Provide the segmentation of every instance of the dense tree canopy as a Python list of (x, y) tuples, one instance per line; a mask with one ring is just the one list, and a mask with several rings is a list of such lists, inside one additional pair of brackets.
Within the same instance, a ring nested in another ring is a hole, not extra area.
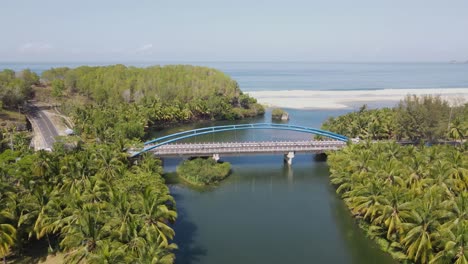
[(409, 96), (400, 102), (398, 106), (394, 108), (385, 108), (368, 110), (364, 105), (359, 111), (336, 117), (332, 117), (322, 124), (322, 128), (328, 130), (351, 137), (358, 137), (362, 139), (370, 139), (374, 140), (389, 139), (418, 141), (422, 140), (431, 142), (443, 139), (451, 139), (460, 140), (466, 138), (468, 134), (468, 104), (456, 106), (449, 106), (448, 102), (441, 99), (440, 97), (428, 96), (419, 97), (415, 96)]
[(338, 152), (331, 153), (328, 160), (331, 174), (331, 181), (337, 188), (337, 192), (344, 200), (353, 215), (359, 219), (362, 226), (367, 230), (368, 234), (379, 242), (384, 250), (389, 252), (400, 261), (409, 260), (415, 263), (468, 263), (468, 154), (465, 149), (448, 146), (417, 147), (413, 146), (401, 146), (395, 143), (368, 143), (366, 144), (353, 144)]
[(39, 77), (34, 73), (27, 69), (17, 73), (11, 70), (6, 69), (0, 72), (0, 106), (7, 109), (15, 109), (22, 105), (25, 101), (33, 96), (33, 92), (32, 85), (36, 85), (39, 84)]
[(67, 150), (58, 143), (52, 153), (41, 151), (34, 153), (27, 150), (19, 151), (5, 150), (0, 155), (0, 257), (7, 257), (11, 251), (20, 256), (36, 239), (49, 244), (49, 251), (64, 251), (67, 263), (141, 263), (151, 256), (154, 263), (173, 263), (174, 257), (172, 250), (176, 247), (171, 241), (175, 233), (168, 225), (176, 219), (175, 203), (162, 179), (160, 163), (151, 157), (141, 159), (137, 166), (128, 160), (125, 154), (113, 145), (105, 144), (85, 144), (73, 150)]
[(43, 80), (53, 85), (55, 94), (59, 95), (65, 89), (69, 96), (78, 94), (99, 105), (130, 103), (140, 104), (157, 101), (168, 107), (174, 105), (178, 108), (183, 108), (188, 119), (210, 118), (215, 119), (233, 119), (263, 114), (263, 107), (257, 104), (255, 99), (242, 93), (236, 81), (220, 71), (211, 68), (185, 65), (156, 66), (145, 68), (127, 67), (123, 65), (115, 65), (103, 67), (92, 67), (84, 66), (73, 69), (63, 68), (58, 68), (45, 71), (42, 75)]
[[(399, 260), (412, 263), (468, 263), (468, 156), (466, 143), (456, 147), (436, 145), (431, 147), (417, 146), (401, 146), (395, 143), (373, 143), (370, 141), (359, 144), (352, 144), (338, 152), (330, 153), (328, 160), (330, 166), (331, 180), (353, 215), (360, 220), (360, 224), (370, 236), (376, 239), (384, 250), (389, 252)], [(407, 96), (397, 107), (369, 110), (364, 106), (359, 111), (329, 119), (323, 124), (322, 128), (349, 136), (369, 140), (405, 140), (434, 142), (447, 139), (459, 141), (466, 139), (468, 128), (468, 104), (451, 106), (439, 97), (426, 96), (422, 97)]]

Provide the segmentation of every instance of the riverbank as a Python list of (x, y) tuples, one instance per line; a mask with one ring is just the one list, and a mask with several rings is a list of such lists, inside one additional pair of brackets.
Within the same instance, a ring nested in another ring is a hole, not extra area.
[(258, 91), (246, 92), (251, 96), (257, 99), (259, 103), (272, 107), (278, 107), (298, 109), (346, 109), (358, 104), (381, 102), (397, 102), (404, 98), (407, 94), (424, 95), (439, 95), (453, 104), (465, 101), (468, 97), (468, 88), (433, 88), (429, 89), (393, 89), (371, 90), (349, 90), (345, 91), (319, 90), (292, 90), (270, 91)]

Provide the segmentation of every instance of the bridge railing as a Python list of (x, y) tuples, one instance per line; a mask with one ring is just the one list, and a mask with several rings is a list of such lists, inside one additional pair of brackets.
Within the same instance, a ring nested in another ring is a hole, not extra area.
[(349, 139), (345, 136), (341, 135), (328, 131), (301, 126), (281, 124), (265, 123), (257, 123), (255, 124), (251, 124), (229, 125), (208, 127), (190, 130), (176, 133), (158, 138), (145, 142), (143, 150), (134, 153), (132, 156), (136, 156), (142, 153), (161, 146), (178, 141), (189, 138), (197, 136), (215, 133), (222, 132), (252, 129), (262, 129), (285, 130), (312, 134), (324, 136), (330, 138), (337, 140), (346, 142)]
[(272, 142), (230, 142), (208, 143), (194, 143), (172, 144), (161, 146), (152, 150), (157, 155), (176, 155), (180, 156), (193, 154), (198, 155), (209, 154), (207, 155), (218, 154), (253, 153), (303, 152), (333, 150), (343, 147), (346, 143), (339, 141), (279, 141), (281, 142), (274, 141)]

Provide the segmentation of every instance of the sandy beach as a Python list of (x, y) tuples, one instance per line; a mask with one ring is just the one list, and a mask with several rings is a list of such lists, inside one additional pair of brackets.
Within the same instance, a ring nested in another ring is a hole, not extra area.
[(468, 97), (468, 88), (433, 88), (429, 89), (394, 89), (372, 90), (333, 91), (293, 90), (271, 91), (259, 91), (245, 92), (255, 98), (262, 104), (273, 107), (277, 107), (299, 109), (343, 109), (351, 107), (357, 103), (396, 102), (402, 99), (407, 95), (411, 94), (420, 95), (439, 95), (453, 104), (458, 104), (461, 102), (465, 102)]

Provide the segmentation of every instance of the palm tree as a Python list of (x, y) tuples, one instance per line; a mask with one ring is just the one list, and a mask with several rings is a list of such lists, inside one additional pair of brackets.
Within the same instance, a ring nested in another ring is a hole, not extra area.
[(125, 163), (122, 161), (126, 159), (125, 153), (115, 152), (111, 149), (107, 147), (102, 147), (98, 153), (96, 157), (96, 166), (98, 169), (98, 174), (105, 179), (111, 179), (115, 178), (122, 173)]
[(390, 240), (399, 241), (395, 238), (398, 238), (404, 234), (404, 224), (406, 218), (407, 220), (410, 216), (412, 204), (408, 201), (407, 197), (408, 195), (400, 190), (399, 186), (392, 186), (389, 188), (384, 190), (384, 194), (385, 198), (382, 200), (382, 204), (379, 209), (381, 211), (381, 215), (375, 219), (372, 223), (379, 226), (385, 226), (387, 229), (386, 238)]
[(375, 175), (379, 178), (383, 180), (385, 184), (392, 185), (404, 186), (404, 181), (402, 176), (400, 176), (405, 174), (404, 168), (401, 163), (397, 159), (393, 158), (389, 159), (383, 155), (380, 155), (376, 161), (375, 159), (375, 164), (376, 170)]
[(375, 181), (371, 181), (364, 185), (356, 187), (352, 190), (349, 193), (350, 198), (345, 198), (345, 200), (350, 207), (353, 215), (361, 217), (364, 219), (367, 219), (371, 222), (377, 217), (379, 216), (379, 210), (384, 198), (382, 193), (383, 189), (379, 183)]
[(98, 247), (102, 247), (106, 243), (111, 243), (108, 239), (110, 231), (105, 224), (107, 220), (104, 214), (95, 206), (91, 204), (85, 204), (80, 208), (76, 208), (72, 215), (64, 219), (65, 224), (62, 230), (63, 239), (60, 244), (63, 249), (67, 251), (65, 258), (68, 263), (80, 263), (84, 260), (89, 258), (90, 255), (98, 251)]
[(444, 223), (443, 226), (447, 228), (451, 229), (456, 226), (463, 223), (463, 221), (468, 221), (468, 192), (462, 192), (461, 194), (453, 198), (444, 201), (440, 203), (441, 210), (439, 217), (444, 219)]
[(120, 243), (116, 241), (96, 241), (96, 249), (89, 253), (86, 259), (86, 263), (93, 264), (103, 264), (124, 263), (132, 263), (131, 260), (132, 260), (125, 250), (125, 246)]
[(459, 117), (458, 117), (454, 119), (452, 123), (450, 123), (449, 130), (449, 137), (457, 141), (459, 140), (463, 140), (467, 135), (467, 127), (465, 126), (464, 125), (462, 121)]
[(174, 231), (168, 224), (176, 219), (177, 215), (176, 211), (172, 209), (169, 205), (176, 203), (171, 196), (166, 192), (162, 192), (151, 187), (147, 187), (145, 191), (141, 194), (140, 194), (138, 199), (140, 211), (140, 215), (145, 224), (144, 228), (148, 233), (153, 231), (162, 239), (161, 243), (166, 246), (170, 244), (168, 241), (174, 237)]
[(449, 155), (447, 155), (449, 168), (446, 171), (447, 176), (452, 179), (454, 182), (452, 187), (458, 191), (468, 190), (468, 159), (466, 158), (466, 154), (459, 151), (447, 151)]
[(464, 221), (457, 225), (453, 227), (453, 230), (445, 230), (444, 235), (444, 240), (446, 241), (442, 250), (438, 252), (435, 256), (430, 262), (432, 264), (443, 263), (466, 264), (468, 263), (468, 220), (464, 220)]
[(6, 258), (7, 256), (10, 252), (10, 247), (14, 244), (16, 237), (16, 230), (14, 226), (10, 224), (4, 222), (5, 219), (11, 219), (12, 215), (3, 209), (1, 212), (0, 210), (0, 219), (2, 223), (0, 225), (0, 255), (3, 259), (3, 263), (6, 264)]
[(428, 170), (428, 165), (426, 159), (426, 158), (423, 154), (419, 153), (418, 153), (414, 155), (409, 164), (409, 168), (408, 168), (411, 172), (409, 178), (408, 176), (407, 182), (408, 188), (414, 190), (416, 195), (422, 194), (423, 190), (425, 186), (424, 181), (429, 173)]
[(37, 153), (37, 156), (33, 165), (33, 171), (34, 175), (45, 179), (48, 180), (48, 176), (49, 177), (54, 175), (54, 169), (55, 171), (54, 165), (56, 164), (49, 153), (43, 150), (42, 150)]
[(18, 206), (22, 209), (17, 226), (28, 232), (30, 238), (35, 234), (38, 240), (46, 235), (50, 251), (52, 249), (49, 238), (49, 234), (52, 233), (55, 228), (54, 222), (56, 221), (59, 214), (58, 212), (61, 211), (60, 205), (61, 197), (58, 193), (53, 191), (53, 187), (51, 186), (41, 185), (43, 186), (36, 186), (32, 193), (29, 193), (22, 197)]
[(139, 248), (139, 254), (138, 263), (145, 264), (174, 264), (175, 256), (173, 252), (177, 247), (174, 243), (167, 244), (158, 237), (150, 234), (145, 237), (146, 241), (146, 246)]
[(112, 216), (108, 224), (113, 227), (112, 230), (113, 236), (123, 243), (129, 242), (134, 234), (132, 228), (132, 223), (136, 221), (133, 213), (132, 206), (129, 201), (128, 194), (124, 192), (120, 192), (116, 190), (111, 190), (110, 195), (111, 212)]
[(450, 164), (447, 161), (439, 159), (431, 163), (430, 173), (431, 177), (427, 179), (427, 181), (431, 187), (429, 188), (436, 188), (440, 189), (444, 196), (452, 196), (455, 194), (452, 192), (454, 180), (447, 177), (446, 173), (449, 169)]
[(438, 229), (440, 225), (433, 212), (436, 208), (434, 207), (430, 197), (426, 197), (422, 200), (413, 200), (415, 208), (411, 212), (410, 217), (406, 220), (409, 221), (403, 225), (406, 231), (402, 239), (402, 244), (406, 247), (406, 252), (409, 258), (417, 262), (426, 263), (430, 261), (433, 257), (434, 243), (439, 236)]

